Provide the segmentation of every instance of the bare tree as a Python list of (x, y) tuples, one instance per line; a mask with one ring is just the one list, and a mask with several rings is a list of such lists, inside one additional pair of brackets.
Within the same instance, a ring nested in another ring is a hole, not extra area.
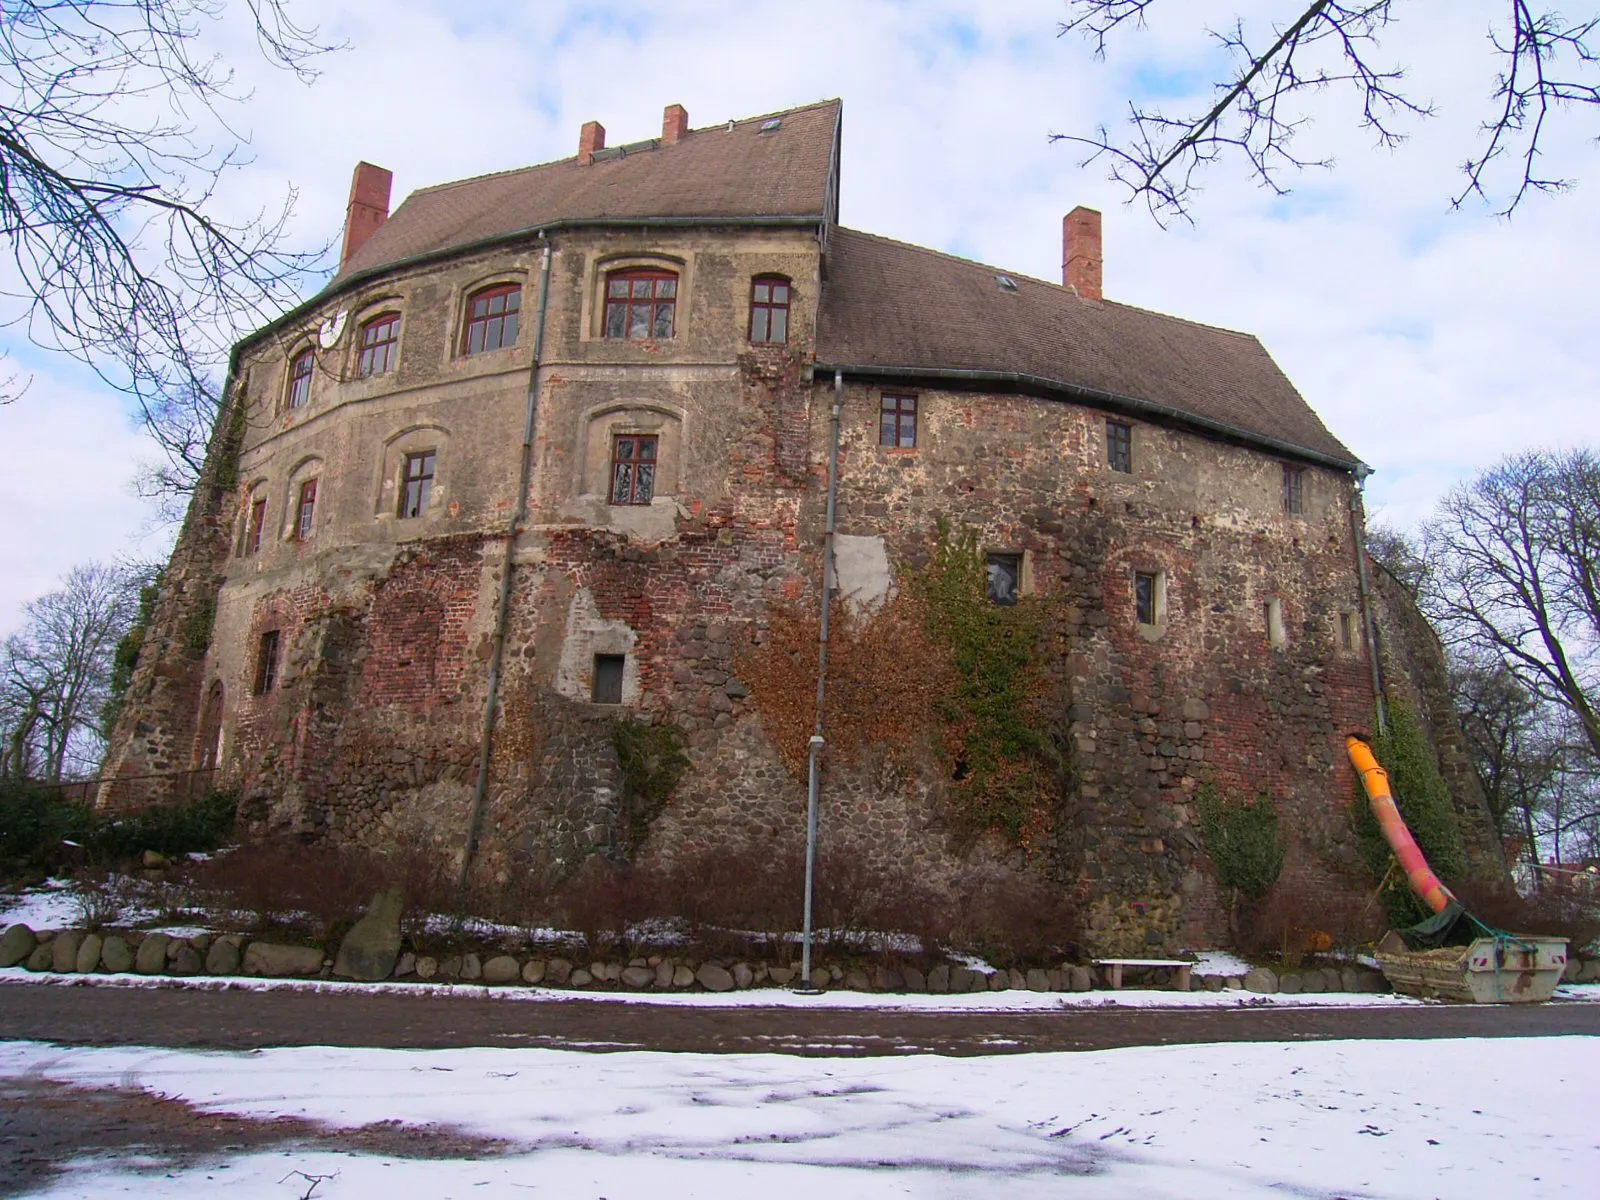
[(1590, 451), (1562, 453), (1529, 452), (1508, 458), (1476, 480), (1449, 493), (1423, 528), (1423, 553), (1429, 567), (1419, 601), (1449, 647), (1479, 662), (1498, 662), (1531, 697), (1572, 721), (1576, 737), (1593, 760), (1600, 759), (1600, 461)]
[[(1089, 160), (1108, 159), (1111, 176), (1145, 201), (1157, 219), (1188, 215), (1203, 169), (1229, 157), (1241, 157), (1261, 184), (1283, 195), (1285, 176), (1312, 166), (1330, 167), (1331, 159), (1300, 156), (1295, 139), (1308, 121), (1306, 104), (1313, 93), (1336, 90), (1348, 93), (1359, 110), (1358, 122), (1385, 148), (1402, 143), (1407, 121), (1433, 115), (1432, 107), (1407, 95), (1404, 68), (1380, 59), (1379, 34), (1396, 21), (1404, 0), (1303, 0), (1266, 29), (1237, 17), (1229, 28), (1205, 31), (1234, 64), (1228, 78), (1214, 82), (1212, 101), (1176, 115), (1131, 103), (1125, 134), (1116, 138), (1103, 126), (1094, 137), (1051, 135), (1092, 148)], [(1466, 182), (1451, 202), (1455, 206), (1477, 195), (1509, 216), (1531, 192), (1565, 191), (1571, 180), (1546, 173), (1539, 159), (1549, 120), (1565, 106), (1600, 104), (1600, 15), (1571, 19), (1523, 0), (1509, 0), (1502, 21), (1488, 31), (1487, 56), (1493, 63), (1492, 101), (1477, 146), (1462, 166)], [(1143, 25), (1157, 0), (1067, 0), (1069, 15), (1059, 32), (1084, 34), (1103, 58), (1112, 37)], [(1453, 12), (1434, 21), (1469, 19)]]
[(28, 603), (24, 628), (6, 640), (0, 659), (0, 776), (55, 781), (92, 770), (98, 760), (104, 732), (99, 723), (109, 691), (115, 649), (137, 614), (139, 589), (146, 577), (125, 567), (91, 563), (72, 568), (60, 588)]
[[(215, 411), (213, 374), (236, 335), (293, 300), (298, 283), (320, 256), (286, 250), (284, 234), (293, 194), (278, 208), (238, 222), (218, 217), (215, 191), (226, 170), (239, 164), (238, 142), (221, 115), (224, 106), (239, 100), (230, 71), (204, 49), (203, 32), (233, 11), (248, 15), (265, 58), (308, 80), (310, 60), (325, 48), (289, 18), (284, 0), (75, 0), (14, 0), (0, 8), (0, 229), (12, 253), (11, 283), (0, 295), (0, 321), (25, 328), (34, 343), (78, 358), (135, 400), (169, 463), (156, 477), (163, 488), (187, 488), (195, 475), (195, 413), (208, 424)], [(226, 145), (206, 144), (214, 127)]]

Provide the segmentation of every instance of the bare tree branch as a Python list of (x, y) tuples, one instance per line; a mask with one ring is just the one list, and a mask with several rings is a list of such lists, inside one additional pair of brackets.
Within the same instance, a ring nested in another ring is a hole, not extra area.
[[(1330, 167), (1331, 159), (1300, 157), (1290, 146), (1307, 121), (1302, 101), (1328, 89), (1348, 91), (1360, 104), (1359, 126), (1374, 133), (1378, 146), (1394, 148), (1406, 139), (1401, 121), (1431, 116), (1435, 110), (1402, 92), (1404, 69), (1375, 63), (1380, 33), (1394, 21), (1395, 0), (1370, 0), (1364, 3), (1313, 0), (1288, 25), (1274, 25), (1269, 38), (1251, 36), (1241, 18), (1227, 32), (1206, 31), (1236, 66), (1230, 78), (1212, 85), (1217, 97), (1209, 106), (1176, 116), (1130, 102), (1126, 131), (1116, 138), (1103, 126), (1094, 136), (1052, 134), (1052, 139), (1088, 146), (1086, 163), (1105, 158), (1113, 178), (1146, 204), (1159, 222), (1177, 216), (1188, 220), (1203, 169), (1235, 155), (1243, 157), (1253, 178), (1279, 195), (1288, 191), (1283, 177), (1312, 166)], [(1600, 54), (1588, 43), (1600, 25), (1600, 17), (1571, 21), (1552, 11), (1535, 11), (1526, 0), (1511, 0), (1509, 36), (1490, 30), (1490, 53), (1502, 62), (1493, 94), (1497, 109), (1482, 127), (1484, 146), (1463, 164), (1468, 184), (1451, 202), (1458, 206), (1472, 195), (1498, 205), (1490, 174), (1505, 159), (1519, 168), (1505, 189), (1503, 215), (1512, 213), (1530, 193), (1566, 190), (1570, 180), (1542, 175), (1538, 165), (1547, 120), (1557, 109), (1574, 104), (1600, 104)], [(1142, 28), (1156, 0), (1067, 0), (1069, 18), (1060, 24), (1059, 34), (1081, 33), (1103, 59), (1110, 39), (1130, 25)]]
[[(287, 250), (284, 235), (294, 197), (291, 191), (280, 208), (237, 222), (213, 216), (217, 186), (239, 161), (237, 148), (202, 145), (198, 125), (215, 123), (236, 143), (221, 110), (237, 100), (231, 72), (203, 50), (202, 31), (226, 15), (227, 0), (18, 0), (0, 7), (0, 233), (10, 251), (11, 267), (0, 279), (0, 324), (22, 329), (35, 344), (75, 357), (133, 398), (168, 459), (161, 486), (182, 489), (192, 484), (196, 464), (188, 436), (163, 427), (163, 413), (216, 389), (214, 375), (235, 337), (295, 300), (299, 285), (322, 254)], [(311, 59), (326, 49), (286, 14), (286, 0), (243, 0), (267, 59), (309, 80)]]

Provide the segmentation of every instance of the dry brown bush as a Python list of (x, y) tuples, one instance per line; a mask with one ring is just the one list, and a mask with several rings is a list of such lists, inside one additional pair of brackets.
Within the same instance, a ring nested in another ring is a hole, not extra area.
[(1491, 928), (1517, 934), (1566, 937), (1571, 953), (1583, 950), (1600, 942), (1600, 913), (1592, 901), (1587, 901), (1567, 889), (1547, 889), (1524, 898), (1508, 886), (1497, 887), (1481, 884), (1469, 884), (1458, 889), (1460, 899), (1469, 912)]
[(1373, 898), (1314, 889), (1295, 879), (1282, 879), (1263, 898), (1248, 905), (1240, 925), (1239, 949), (1249, 956), (1274, 957), (1286, 967), (1297, 967), (1308, 954), (1338, 951), (1349, 953), (1380, 938), (1387, 924), (1383, 910)]

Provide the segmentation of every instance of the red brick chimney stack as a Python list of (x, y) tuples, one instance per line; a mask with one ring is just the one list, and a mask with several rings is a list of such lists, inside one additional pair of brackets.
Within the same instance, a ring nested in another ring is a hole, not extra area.
[(342, 268), (388, 218), (393, 175), (391, 171), (363, 161), (355, 167), (346, 215), (340, 264)]
[(581, 127), (579, 148), (577, 157), (578, 165), (587, 166), (592, 162), (594, 153), (605, 148), (605, 131), (602, 125), (594, 121), (588, 121)]
[(688, 115), (686, 109), (676, 103), (665, 107), (661, 140), (662, 145), (673, 145), (680, 141), (688, 130)]
[(1102, 215), (1099, 211), (1078, 205), (1063, 219), (1063, 285), (1074, 290), (1080, 298), (1096, 301), (1102, 300)]

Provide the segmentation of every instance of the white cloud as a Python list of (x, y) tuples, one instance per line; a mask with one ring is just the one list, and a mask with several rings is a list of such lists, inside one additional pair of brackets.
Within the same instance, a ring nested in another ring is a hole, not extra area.
[[(1194, 68), (1216, 62), (1195, 31), (1238, 8), (1253, 16), (1280, 12), (1264, 0), (1216, 1), (1153, 9), (1151, 30), (1122, 39), (1101, 64), (1078, 37), (1056, 38), (1060, 1), (815, 0), (801, 8), (771, 0), (572, 0), (464, 8), (438, 0), (301, 0), (302, 14), (349, 47), (325, 58), (322, 78), (309, 89), (260, 63), (247, 30), (233, 24), (222, 45), (254, 99), (232, 116), (251, 136), (252, 163), (219, 196), (241, 213), (298, 190), (294, 235), (305, 246), (337, 240), (353, 163), (364, 157), (396, 172), (396, 202), (413, 188), (572, 154), (582, 120), (600, 119), (614, 144), (656, 135), (663, 105), (683, 102), (697, 126), (837, 95), (844, 99), (843, 217), (848, 224), (1052, 279), (1060, 272), (1060, 216), (1078, 202), (1105, 209), (1107, 294), (1116, 299), (1258, 334), (1336, 435), (1379, 470), (1369, 486), (1373, 506), (1404, 525), (1418, 519), (1445, 488), (1515, 448), (1600, 441), (1590, 295), (1599, 268), (1587, 191), (1530, 202), (1511, 224), (1447, 206), (1486, 106), (1493, 68), (1482, 35), (1504, 6), (1479, 0), (1406, 6), (1381, 51), (1410, 67), (1414, 94), (1438, 108), (1435, 120), (1406, 122), (1415, 139), (1397, 152), (1376, 151), (1337, 93), (1318, 101), (1301, 149), (1337, 158), (1337, 171), (1290, 180), (1297, 194), (1279, 202), (1234, 169), (1211, 173), (1194, 225), (1160, 229), (1067, 145), (1047, 142), (1049, 132), (1086, 132), (1121, 119), (1130, 87), (1206, 84)], [(8, 531), (0, 618), (76, 560), (109, 553), (139, 523), (121, 483), (138, 448), (113, 401), (39, 377), (40, 396), (0, 414), (8, 444), (36, 447), (27, 492), (39, 518)], [(1582, 139), (1578, 113), (1551, 144), (1573, 171), (1600, 183), (1600, 159)]]

